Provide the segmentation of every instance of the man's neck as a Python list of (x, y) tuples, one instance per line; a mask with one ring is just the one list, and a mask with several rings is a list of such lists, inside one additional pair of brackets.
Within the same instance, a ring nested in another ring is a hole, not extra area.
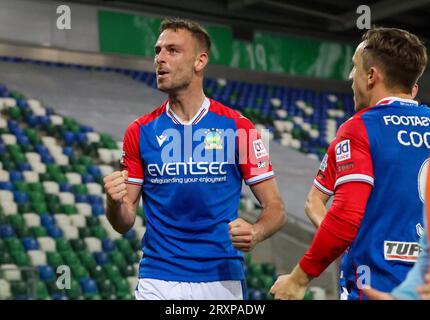
[(412, 94), (409, 94), (397, 92), (392, 92), (386, 91), (372, 97), (369, 105), (372, 106), (376, 105), (379, 102), (385, 98), (391, 97), (395, 97), (403, 99), (407, 99), (412, 100)]
[(205, 96), (201, 87), (196, 90), (187, 90), (183, 91), (173, 94), (169, 95), (169, 104), (170, 108), (182, 121), (187, 122), (191, 120), (194, 117), (201, 107), (204, 101)]

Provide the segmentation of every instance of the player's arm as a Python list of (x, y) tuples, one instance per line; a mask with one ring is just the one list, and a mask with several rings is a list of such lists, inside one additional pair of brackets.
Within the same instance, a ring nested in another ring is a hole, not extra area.
[(115, 172), (104, 178), (104, 185), (107, 196), (107, 206), (106, 215), (113, 228), (120, 233), (126, 233), (134, 224), (141, 194), (144, 174), (143, 171), (143, 165), (141, 161), (139, 148), (140, 128), (135, 121), (128, 126), (124, 136), (123, 153), (121, 164), (124, 170)]
[(261, 214), (255, 223), (253, 224), (247, 222), (241, 218), (236, 219), (229, 224), (229, 230), (231, 239), (234, 246), (241, 251), (248, 252), (258, 243), (263, 241), (279, 230), (286, 223), (286, 217), (285, 208), (279, 192), (275, 177), (260, 183), (250, 186), (253, 193), (259, 202), (262, 208)]
[(316, 228), (319, 227), (327, 212), (326, 205), (331, 196), (321, 191), (313, 185), (308, 193), (307, 198), (305, 204), (305, 212), (308, 217)]
[(107, 196), (107, 206), (106, 215), (114, 230), (122, 234), (127, 232), (134, 224), (141, 194), (141, 186), (130, 184), (126, 184), (128, 177), (128, 172), (124, 170), (115, 172), (104, 178), (104, 185)]

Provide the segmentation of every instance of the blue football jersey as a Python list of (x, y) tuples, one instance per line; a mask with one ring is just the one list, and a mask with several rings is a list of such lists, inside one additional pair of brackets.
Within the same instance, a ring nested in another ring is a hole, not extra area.
[(142, 196), (146, 221), (146, 230), (142, 243), (143, 256), (140, 263), (139, 277), (159, 279), (169, 281), (203, 282), (227, 280), (244, 280), (243, 254), (232, 245), (227, 224), (238, 218), (238, 209), (243, 179), (249, 186), (274, 177), (267, 150), (251, 122), (237, 112), (213, 100), (206, 98), (201, 108), (192, 120), (184, 124), (170, 108), (168, 101), (151, 113), (132, 122), (125, 133), (122, 165), (128, 172), (128, 183), (142, 185)]
[(342, 257), (341, 272), (341, 293), (344, 299), (365, 299), (360, 289), (365, 285), (370, 285), (374, 288), (388, 293), (404, 280), (420, 253), (419, 240), (423, 233), (422, 212), (423, 208), (425, 179), (428, 168), (430, 149), (430, 108), (411, 100), (390, 97), (382, 100), (377, 105), (360, 111), (342, 125), (339, 129), (335, 139), (328, 149), (327, 157), (323, 163), (314, 182), (316, 187), (331, 196), (340, 184), (350, 181), (359, 181), (371, 184), (373, 188), (367, 203), (366, 210), (356, 237)]

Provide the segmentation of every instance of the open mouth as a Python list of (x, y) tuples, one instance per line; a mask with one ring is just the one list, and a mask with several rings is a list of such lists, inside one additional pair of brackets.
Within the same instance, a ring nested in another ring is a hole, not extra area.
[(158, 70), (157, 73), (158, 76), (163, 76), (167, 74), (168, 74), (168, 72), (163, 70)]

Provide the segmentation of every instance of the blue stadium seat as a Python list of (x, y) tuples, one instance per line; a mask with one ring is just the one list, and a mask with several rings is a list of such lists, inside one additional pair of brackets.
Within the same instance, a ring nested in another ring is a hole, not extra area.
[(10, 181), (15, 182), (19, 181), (23, 181), (23, 176), (21, 172), (19, 171), (11, 171), (9, 172), (10, 176)]
[(31, 237), (23, 237), (21, 241), (26, 251), (33, 250), (39, 250), (39, 244), (37, 240), (35, 238)]
[(93, 294), (97, 293), (97, 287), (96, 283), (93, 279), (84, 277), (86, 278), (80, 278), (80, 284), (82, 288), (84, 294)]
[(49, 236), (53, 238), (61, 238), (63, 235), (63, 233), (61, 229), (56, 226), (48, 226), (50, 227), (46, 227), (47, 231)]
[(130, 240), (136, 239), (136, 233), (134, 229), (130, 229), (129, 231), (124, 234), (123, 233), (123, 238)]
[(102, 239), (102, 247), (104, 252), (109, 252), (116, 249), (116, 246), (114, 241), (108, 238), (104, 238), (106, 239)]
[(0, 225), (0, 234), (1, 238), (9, 238), (15, 236), (15, 232), (13, 228), (8, 224), (3, 224), (5, 225)]
[(47, 265), (42, 265), (38, 267), (39, 276), (40, 280), (45, 281), (50, 281), (55, 280), (56, 276), (51, 266)]
[(4, 190), (13, 191), (14, 187), (12, 183), (8, 181), (0, 181), (0, 190)]
[(104, 215), (104, 209), (103, 205), (95, 203), (97, 204), (91, 204), (92, 210), (92, 215), (97, 216)]
[(28, 196), (25, 192), (19, 191), (15, 191), (13, 192), (14, 196), (14, 201), (17, 203), (27, 203), (29, 201), (29, 197)]
[(41, 220), (41, 224), (47, 229), (56, 225), (56, 222), (54, 217), (48, 214), (43, 214), (40, 216)]
[(94, 255), (94, 257), (98, 265), (104, 265), (110, 262), (110, 260), (108, 254), (105, 252), (95, 252)]

